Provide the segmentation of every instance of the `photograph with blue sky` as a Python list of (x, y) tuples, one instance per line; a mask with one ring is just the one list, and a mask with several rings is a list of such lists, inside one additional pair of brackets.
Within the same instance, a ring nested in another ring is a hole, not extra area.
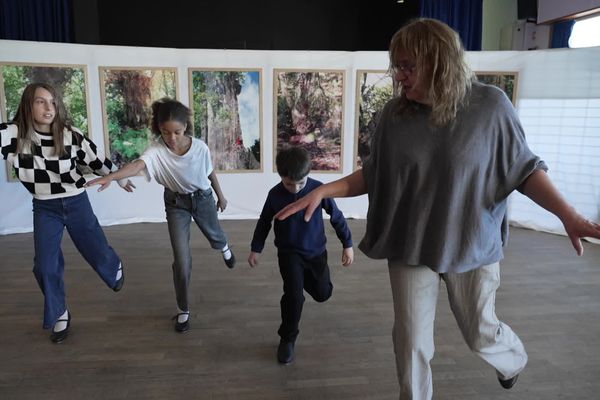
[(191, 91), (190, 89), (191, 102), (194, 115), (194, 136), (206, 142), (210, 150), (214, 169), (220, 172), (232, 172), (261, 170), (261, 72), (257, 70), (222, 70), (190, 69)]

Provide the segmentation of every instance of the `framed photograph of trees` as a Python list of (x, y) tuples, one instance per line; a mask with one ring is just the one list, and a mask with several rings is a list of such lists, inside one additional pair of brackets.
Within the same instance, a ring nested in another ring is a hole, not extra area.
[(518, 79), (518, 72), (505, 72), (483, 71), (476, 71), (475, 73), (479, 81), (483, 83), (490, 84), (499, 88), (504, 91), (504, 92), (516, 108), (516, 99)]
[(151, 103), (163, 97), (178, 99), (178, 81), (176, 68), (126, 67), (99, 67), (101, 96), (104, 122), (105, 151), (119, 168), (125, 164), (138, 158), (148, 146), (153, 137), (151, 130)]
[[(23, 92), (26, 86), (31, 83), (42, 82), (52, 85), (62, 97), (72, 124), (83, 132), (87, 136), (92, 138), (88, 121), (89, 112), (88, 88), (87, 69), (85, 65), (56, 64), (41, 64), (0, 62), (0, 111), (3, 121), (9, 121), (14, 118)], [(18, 181), (11, 166), (7, 164), (7, 181)]]
[(275, 69), (273, 83), (274, 97), (273, 111), (274, 140), (274, 160), (278, 150), (286, 146), (301, 146), (308, 150), (312, 161), (312, 170), (322, 172), (342, 172), (344, 89), (345, 74), (343, 70), (293, 70)]
[(190, 102), (194, 117), (194, 135), (205, 141), (210, 150), (214, 169), (218, 172), (224, 173), (231, 172), (262, 172), (262, 166), (262, 69), (219, 69), (189, 68), (189, 84)]
[(382, 110), (385, 104), (395, 95), (396, 91), (393, 79), (386, 70), (357, 70), (356, 91), (355, 126), (354, 166), (354, 170), (361, 168), (363, 159), (370, 154), (370, 143), (374, 133)]

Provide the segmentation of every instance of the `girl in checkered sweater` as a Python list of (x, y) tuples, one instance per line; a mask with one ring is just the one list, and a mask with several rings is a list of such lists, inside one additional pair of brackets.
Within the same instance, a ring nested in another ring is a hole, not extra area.
[[(35, 253), (33, 272), (44, 296), (44, 329), (53, 328), (50, 339), (57, 344), (67, 338), (71, 317), (66, 304), (63, 276), (64, 272), (64, 260), (61, 248), (61, 240), (65, 227), (78, 250), (109, 288), (119, 291), (123, 285), (124, 279), (120, 258), (108, 243), (93, 211), (84, 188), (85, 179), (78, 167), (87, 166), (98, 175), (107, 175), (113, 168), (112, 164), (93, 143), (78, 130), (68, 124), (64, 104), (53, 86), (41, 83), (32, 83), (25, 88), (13, 122), (0, 124), (2, 157), (8, 161), (17, 177), (33, 196), (33, 225)], [(120, 181), (120, 185), (127, 191), (132, 191), (133, 185), (128, 181)]]

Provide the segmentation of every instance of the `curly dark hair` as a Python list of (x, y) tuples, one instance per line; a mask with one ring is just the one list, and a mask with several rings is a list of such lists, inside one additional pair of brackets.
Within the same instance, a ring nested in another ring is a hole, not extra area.
[(168, 121), (174, 120), (186, 126), (185, 135), (189, 136), (193, 136), (193, 129), (192, 114), (189, 108), (180, 102), (170, 98), (166, 97), (158, 100), (152, 103), (152, 113), (151, 130), (156, 136), (160, 136), (160, 125)]

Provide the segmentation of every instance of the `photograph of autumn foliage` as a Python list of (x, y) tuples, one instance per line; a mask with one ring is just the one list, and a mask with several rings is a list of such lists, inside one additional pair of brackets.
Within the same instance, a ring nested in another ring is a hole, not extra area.
[(313, 171), (319, 171), (342, 172), (342, 155), (344, 71), (333, 71), (317, 70), (313, 71), (293, 70), (274, 70), (274, 108), (275, 153), (285, 146), (299, 146), (305, 148), (311, 156)]
[(189, 74), (191, 104), (194, 116), (194, 135), (204, 141), (210, 149), (214, 169), (218, 172), (253, 172), (262, 171), (261, 156), (261, 70), (228, 70), (190, 69)]
[[(62, 97), (70, 119), (69, 123), (80, 130), (85, 135), (90, 137), (88, 118), (89, 111), (88, 106), (87, 77), (85, 65), (43, 64), (26, 64), (0, 63), (0, 76), (2, 84), (0, 88), (0, 101), (2, 121), (11, 121), (15, 116), (23, 91), (28, 84), (40, 82), (47, 83), (53, 86)], [(18, 180), (11, 165), (7, 164), (7, 180), (12, 183)]]
[(105, 148), (111, 159), (119, 168), (128, 163), (138, 158), (148, 146), (150, 142), (154, 137), (151, 131), (151, 103), (164, 97), (177, 98), (177, 75), (176, 68), (134, 68), (100, 67), (100, 77), (105, 134)]
[(370, 150), (371, 140), (375, 132), (377, 124), (384, 106), (394, 96), (394, 91), (393, 80), (387, 71), (371, 71), (359, 70), (357, 73), (357, 94), (356, 99), (357, 103), (355, 115), (355, 150), (354, 159), (355, 161), (354, 170), (358, 169), (362, 167), (362, 160), (370, 154)]

